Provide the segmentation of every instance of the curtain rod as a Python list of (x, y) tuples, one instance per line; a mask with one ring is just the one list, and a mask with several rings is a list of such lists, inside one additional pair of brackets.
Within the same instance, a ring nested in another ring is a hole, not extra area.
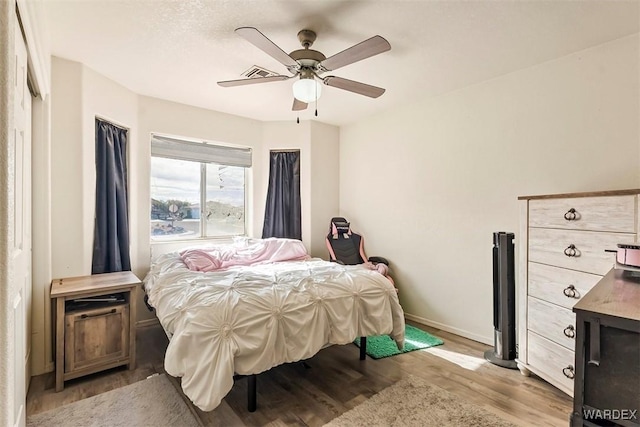
[(95, 114), (95, 118), (102, 121), (107, 122), (111, 124), (124, 130), (130, 131), (131, 128), (127, 126), (121, 124), (109, 118)]
[(270, 150), (270, 152), (300, 152), (300, 149), (272, 149), (274, 150)]

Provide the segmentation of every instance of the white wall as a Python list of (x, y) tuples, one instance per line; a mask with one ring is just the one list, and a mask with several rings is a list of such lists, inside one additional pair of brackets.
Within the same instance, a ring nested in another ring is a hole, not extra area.
[(309, 226), (312, 237), (310, 244), (310, 252), (312, 256), (328, 259), (328, 252), (326, 247), (325, 238), (328, 233), (330, 218), (339, 215), (340, 161), (339, 155), (340, 151), (340, 133), (337, 127), (317, 122), (310, 122), (311, 128), (311, 148), (310, 152), (311, 162), (311, 174), (313, 178), (310, 183), (310, 190), (312, 195), (310, 211), (312, 215)]
[(517, 197), (523, 195), (633, 188), (640, 188), (639, 82), (639, 36), (634, 35), (434, 98), (415, 102), (411, 105), (341, 128), (340, 145), (340, 210), (367, 239), (367, 251), (390, 258), (405, 312), (426, 322), (483, 342), (492, 343), (492, 231), (518, 231)]
[(38, 375), (53, 370), (52, 349), (52, 332), (49, 328), (50, 322), (45, 323), (44, 319), (50, 319), (51, 313), (51, 306), (49, 294), (52, 277), (52, 254), (51, 189), (51, 159), (50, 95), (45, 99), (37, 98), (33, 100), (32, 111), (33, 134), (32, 143), (32, 260), (33, 273), (32, 286), (33, 291), (32, 314), (32, 352), (31, 369), (33, 375)]
[(83, 215), (84, 210), (83, 165), (85, 147), (82, 140), (82, 118), (82, 77), (83, 67), (79, 63), (53, 58), (52, 62), (51, 145), (51, 191), (52, 251), (52, 274), (54, 278), (80, 276), (91, 270), (90, 257), (88, 263), (85, 255), (87, 248)]

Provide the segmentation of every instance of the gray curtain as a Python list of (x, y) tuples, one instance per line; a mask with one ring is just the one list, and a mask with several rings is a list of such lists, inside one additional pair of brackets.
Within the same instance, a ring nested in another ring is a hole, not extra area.
[(269, 183), (263, 228), (263, 238), (273, 237), (302, 239), (301, 230), (300, 170), (300, 154), (298, 150), (294, 152), (270, 152), (270, 170)]
[(130, 270), (128, 208), (127, 166), (126, 157), (127, 130), (96, 118), (95, 129), (96, 141), (95, 150), (96, 172), (96, 204), (92, 269), (92, 274)]

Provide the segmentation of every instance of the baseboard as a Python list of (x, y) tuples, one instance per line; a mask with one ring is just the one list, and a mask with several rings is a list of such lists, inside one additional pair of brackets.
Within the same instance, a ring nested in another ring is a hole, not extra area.
[(146, 319), (140, 320), (136, 322), (136, 328), (141, 328), (146, 327), (159, 325), (160, 324), (158, 319), (156, 318), (152, 318), (150, 319)]
[(409, 320), (432, 327), (466, 338), (485, 344), (489, 345), (493, 345), (493, 337), (487, 337), (483, 336), (464, 330), (447, 325), (414, 315), (405, 312), (405, 317)]

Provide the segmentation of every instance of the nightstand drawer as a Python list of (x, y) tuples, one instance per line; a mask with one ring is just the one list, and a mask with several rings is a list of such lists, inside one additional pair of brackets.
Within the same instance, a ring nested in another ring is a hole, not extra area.
[(127, 359), (129, 355), (129, 304), (75, 311), (65, 314), (65, 374), (99, 365), (108, 364), (112, 362)]
[(559, 199), (533, 200), (529, 201), (529, 227), (535, 227), (598, 231), (625, 233), (635, 233), (635, 220), (634, 215), (636, 199), (636, 195), (626, 196), (594, 197)]

